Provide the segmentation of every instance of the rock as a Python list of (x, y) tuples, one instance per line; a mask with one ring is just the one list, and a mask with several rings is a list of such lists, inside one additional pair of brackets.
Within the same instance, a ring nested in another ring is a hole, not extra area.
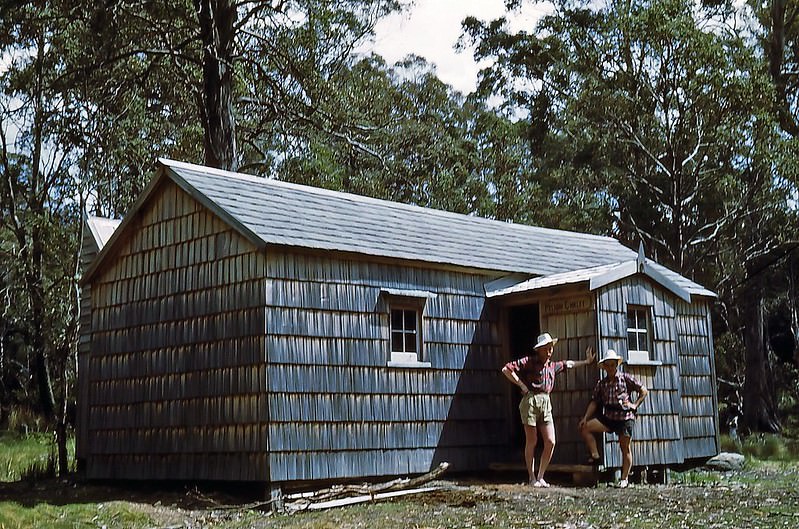
[(723, 452), (705, 462), (705, 467), (713, 470), (728, 471), (740, 470), (744, 467), (745, 458), (742, 454), (726, 452)]

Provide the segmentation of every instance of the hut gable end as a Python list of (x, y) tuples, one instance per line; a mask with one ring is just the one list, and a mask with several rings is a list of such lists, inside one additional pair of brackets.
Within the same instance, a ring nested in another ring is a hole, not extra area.
[(262, 251), (171, 181), (164, 180), (137, 211), (91, 282), (92, 334), (87, 376), (83, 378), (91, 409), (87, 437), (87, 475), (93, 478), (190, 479), (262, 480), (269, 474), (262, 448), (266, 443), (264, 292), (265, 260)]

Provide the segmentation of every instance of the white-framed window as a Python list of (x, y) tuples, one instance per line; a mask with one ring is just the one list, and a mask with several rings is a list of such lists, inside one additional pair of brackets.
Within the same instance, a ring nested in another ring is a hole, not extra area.
[(419, 308), (409, 307), (398, 307), (392, 306), (390, 310), (390, 341), (391, 361), (414, 362), (420, 360), (421, 346), (421, 316)]
[(434, 293), (423, 291), (391, 289), (382, 289), (385, 299), (388, 312), (388, 331), (389, 367), (430, 367), (431, 363), (424, 358), (424, 338), (423, 334), (424, 312), (427, 300), (436, 296)]
[(650, 307), (644, 306), (628, 305), (627, 312), (628, 362), (645, 361), (650, 361), (651, 341)]

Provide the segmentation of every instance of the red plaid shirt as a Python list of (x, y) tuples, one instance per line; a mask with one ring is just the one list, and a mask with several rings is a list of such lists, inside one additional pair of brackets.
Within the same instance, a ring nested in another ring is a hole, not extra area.
[(551, 393), (554, 387), (555, 376), (565, 369), (565, 362), (562, 361), (552, 362), (548, 360), (544, 363), (539, 360), (537, 356), (526, 356), (517, 360), (507, 363), (505, 367), (515, 372), (528, 388), (531, 393)]
[(626, 373), (617, 370), (614, 377), (606, 377), (598, 381), (595, 387), (592, 398), (597, 404), (603, 407), (603, 415), (609, 419), (614, 420), (626, 420), (635, 418), (635, 411), (630, 408), (631, 401), (630, 394), (634, 391), (639, 393), (643, 385), (634, 377)]

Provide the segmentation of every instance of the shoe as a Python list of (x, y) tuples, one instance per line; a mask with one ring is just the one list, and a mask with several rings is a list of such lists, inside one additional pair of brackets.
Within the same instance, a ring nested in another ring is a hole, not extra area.
[(545, 480), (542, 479), (536, 480), (532, 487), (541, 488), (549, 488), (550, 486)]
[(629, 485), (629, 483), (627, 479), (624, 479), (620, 481), (617, 486), (619, 488), (627, 488)]

